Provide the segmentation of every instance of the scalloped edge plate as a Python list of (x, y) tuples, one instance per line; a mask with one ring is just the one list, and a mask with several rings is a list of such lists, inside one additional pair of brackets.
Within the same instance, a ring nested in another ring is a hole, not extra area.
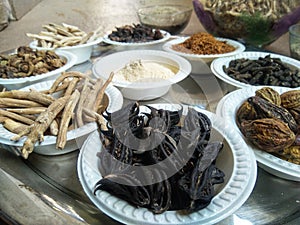
[(13, 89), (18, 88), (16, 89), (22, 88), (28, 85), (30, 85), (34, 83), (49, 79), (54, 79), (58, 76), (63, 72), (69, 69), (76, 64), (77, 56), (69, 52), (63, 51), (56, 51), (57, 55), (59, 55), (59, 56), (67, 59), (67, 61), (65, 65), (55, 70), (50, 71), (50, 72), (38, 75), (28, 77), (18, 78), (14, 78), (6, 79), (0, 78), (0, 84), (9, 89)]
[(182, 37), (167, 42), (162, 46), (163, 50), (182, 56), (191, 60), (208, 59), (213, 59), (221, 57), (225, 57), (235, 55), (240, 53), (244, 51), (245, 50), (245, 46), (241, 43), (240, 42), (229, 39), (216, 37), (214, 38), (220, 41), (225, 41), (236, 48), (236, 50), (228, 53), (220, 54), (205, 54), (207, 55), (201, 54), (191, 54), (178, 51), (175, 50), (171, 47), (174, 45), (179, 44), (183, 42), (189, 38), (190, 37)]
[[(300, 61), (294, 59), (289, 57), (277, 54), (265, 52), (246, 51), (237, 55), (229, 57), (215, 59), (211, 64), (211, 69), (214, 75), (225, 82), (236, 87), (241, 88), (249, 87), (253, 87), (255, 85), (252, 85), (240, 82), (228, 76), (223, 70), (223, 66), (229, 67), (228, 66), (230, 62), (231, 61), (237, 59), (243, 58), (252, 59), (256, 59), (260, 57), (264, 57), (268, 55), (269, 55), (273, 58), (280, 58), (283, 62), (288, 64), (297, 68), (300, 68)], [(263, 86), (265, 85), (260, 85)]]
[(121, 42), (113, 41), (108, 37), (110, 35), (108, 34), (104, 35), (103, 39), (103, 43), (104, 42), (108, 44), (119, 46), (137, 47), (142, 46), (157, 44), (161, 43), (169, 39), (171, 36), (169, 32), (162, 30), (160, 30), (164, 37), (161, 39), (152, 41), (144, 42), (129, 43), (125, 42)]
[[(67, 132), (67, 143), (64, 149), (60, 150), (56, 149), (55, 144), (56, 146), (56, 137), (54, 136), (48, 135), (44, 137), (44, 141), (35, 145), (34, 152), (44, 155), (58, 155), (63, 154), (79, 149), (82, 144), (86, 138), (88, 134), (92, 132), (98, 128), (97, 123), (89, 123), (81, 127)], [(122, 107), (123, 103), (123, 97), (120, 91), (116, 87), (109, 85), (105, 91), (105, 95), (106, 94), (109, 100), (108, 111), (111, 112), (118, 110)], [(11, 148), (16, 147), (22, 147), (26, 137), (23, 138), (16, 142), (9, 140), (16, 135), (4, 128), (2, 124), (0, 124), (0, 143), (11, 146)], [(20, 90), (25, 90), (34, 89), (38, 91), (47, 89), (51, 87), (54, 81), (55, 80), (50, 80), (43, 82), (37, 83), (23, 88)]]
[[(174, 211), (168, 211), (161, 214), (154, 214), (147, 209), (143, 208), (137, 208), (128, 204), (128, 203), (115, 197), (104, 191), (97, 191), (96, 195), (93, 194), (94, 185), (102, 178), (98, 169), (98, 160), (96, 153), (101, 150), (101, 142), (99, 137), (98, 130), (91, 133), (83, 145), (80, 151), (77, 166), (77, 170), (80, 182), (85, 192), (92, 202), (102, 211), (107, 215), (120, 222), (126, 224), (137, 224), (152, 225), (157, 224), (166, 225), (175, 224), (179, 225), (188, 224), (213, 224), (227, 217), (236, 211), (247, 200), (253, 189), (256, 181), (257, 169), (255, 157), (252, 151), (249, 151), (247, 145), (236, 130), (229, 123), (225, 123), (223, 119), (207, 111), (194, 108), (197, 110), (206, 114), (211, 119), (214, 129), (225, 139), (229, 147), (226, 151), (229, 151), (232, 155), (232, 174), (223, 188), (212, 200), (210, 204), (205, 208), (189, 215), (182, 215)], [(171, 109), (176, 105), (166, 104), (153, 104), (152, 106), (159, 108), (167, 108)], [(187, 106), (183, 106), (186, 111)], [(99, 146), (98, 149), (93, 146)]]
[[(223, 117), (225, 121), (227, 121), (233, 124), (235, 129), (239, 132), (249, 147), (254, 153), (259, 164), (258, 165), (265, 170), (270, 173), (281, 178), (296, 181), (300, 181), (300, 166), (293, 163), (288, 162), (270, 154), (266, 152), (256, 148), (252, 145), (246, 139), (242, 134), (236, 124), (235, 119), (236, 112), (238, 108), (242, 103), (244, 101), (249, 97), (254, 96), (256, 90), (261, 88), (263, 86), (255, 86), (257, 87), (252, 86), (252, 87), (245, 88), (234, 91), (223, 97), (219, 103), (216, 111), (218, 115)], [(293, 89), (282, 87), (273, 87), (275, 86), (271, 87), (280, 93), (282, 93)]]

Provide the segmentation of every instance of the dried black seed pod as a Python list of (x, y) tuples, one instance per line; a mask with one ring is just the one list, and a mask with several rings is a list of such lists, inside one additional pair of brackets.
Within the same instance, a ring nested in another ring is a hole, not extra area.
[[(135, 206), (148, 208), (154, 213), (162, 213), (168, 210), (182, 210), (188, 212), (193, 212), (207, 206), (210, 202), (214, 195), (214, 185), (220, 183), (224, 182), (224, 173), (215, 166), (216, 159), (219, 152), (223, 147), (223, 143), (209, 143), (212, 126), (210, 119), (204, 114), (193, 109), (189, 109), (186, 116), (182, 117), (182, 109), (174, 111), (159, 109), (149, 106), (150, 113), (140, 113), (139, 107), (139, 103), (131, 103), (119, 111), (109, 114), (105, 117), (108, 121), (107, 130), (100, 130), (100, 136), (103, 147), (101, 152), (97, 154), (100, 160), (99, 167), (99, 171), (104, 178), (97, 182), (94, 188), (94, 194), (99, 190), (104, 190), (122, 199)], [(153, 141), (161, 140), (150, 150), (151, 143), (138, 144), (139, 149), (132, 149), (130, 145), (124, 143), (130, 143), (130, 133), (134, 133), (136, 137), (142, 140), (149, 138), (154, 137)], [(175, 172), (169, 178), (167, 175), (170, 170)], [(146, 167), (154, 165), (151, 170)], [(164, 125), (159, 124), (164, 120)], [(123, 140), (119, 140), (120, 136)]]
[(259, 57), (258, 59), (252, 60), (243, 58), (229, 61), (229, 67), (223, 66), (223, 70), (226, 74), (232, 78), (244, 83), (254, 85), (270, 85), (275, 86), (296, 87), (300, 87), (300, 75), (298, 69), (291, 68), (286, 63), (282, 62), (280, 58), (272, 58), (269, 54), (264, 57)]
[(162, 39), (163, 38), (163, 34), (158, 30), (154, 30), (151, 28), (144, 26), (140, 24), (135, 24), (131, 25), (127, 25), (120, 27), (116, 27), (116, 30), (111, 32), (108, 36), (111, 40), (119, 42), (131, 43), (135, 43), (144, 42)]

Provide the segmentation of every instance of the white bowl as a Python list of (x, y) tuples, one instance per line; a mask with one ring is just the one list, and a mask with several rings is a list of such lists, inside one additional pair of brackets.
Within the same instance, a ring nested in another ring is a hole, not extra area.
[(107, 80), (111, 72), (115, 72), (122, 68), (129, 63), (133, 61), (140, 60), (150, 62), (154, 62), (167, 65), (174, 68), (178, 71), (172, 78), (165, 80), (160, 80), (153, 82), (121, 82), (113, 79), (112, 84), (120, 89), (124, 97), (129, 99), (136, 100), (148, 100), (157, 98), (162, 96), (167, 93), (172, 85), (186, 78), (190, 74), (191, 70), (191, 66), (189, 62), (185, 59), (179, 56), (169, 53), (163, 51), (155, 50), (130, 50), (111, 54), (102, 58), (99, 58), (94, 64), (92, 69), (94, 76), (103, 78), (103, 79)]
[[(240, 53), (240, 54), (228, 57), (216, 59), (211, 63), (211, 70), (214, 74), (217, 77), (226, 83), (237, 88), (243, 88), (257, 86), (259, 85), (253, 85), (241, 82), (232, 78), (224, 72), (223, 67), (224, 66), (228, 67), (230, 62), (233, 60), (245, 58), (246, 59), (255, 60), (259, 58), (259, 57), (263, 57), (263, 58), (269, 55), (270, 55), (271, 58), (278, 58), (284, 63), (296, 68), (300, 68), (300, 61), (289, 57), (278, 54), (265, 52), (253, 51), (246, 51), (242, 53)], [(265, 85), (261, 85), (259, 86), (263, 86)]]
[(0, 78), (0, 85), (4, 86), (7, 90), (19, 89), (29, 85), (37, 83), (42, 81), (54, 79), (60, 75), (63, 72), (69, 69), (73, 66), (75, 65), (77, 58), (75, 55), (69, 52), (61, 51), (55, 51), (57, 55), (58, 55), (62, 58), (66, 58), (66, 64), (63, 66), (55, 70), (50, 71), (50, 72), (33, 76), (18, 78), (5, 78), (7, 79)]
[[(69, 46), (57, 48), (57, 50), (61, 50), (66, 51), (72, 53), (77, 56), (77, 59), (75, 65), (82, 63), (90, 59), (93, 50), (93, 46), (101, 42), (103, 38), (99, 38), (95, 40), (87, 43), (73, 46)], [(37, 47), (37, 40), (35, 40), (29, 43), (29, 47), (39, 50), (53, 50), (54, 48)]]
[[(224, 183), (215, 186), (215, 195), (208, 206), (196, 212), (189, 214), (184, 214), (174, 210), (165, 212), (161, 214), (154, 214), (147, 209), (142, 207), (137, 208), (118, 198), (104, 191), (99, 190), (95, 195), (93, 191), (95, 184), (101, 179), (101, 175), (99, 171), (99, 159), (96, 154), (102, 149), (98, 131), (91, 133), (83, 145), (80, 151), (77, 163), (77, 170), (80, 182), (85, 192), (91, 201), (103, 212), (107, 215), (123, 224), (136, 224), (153, 225), (157, 224), (168, 225), (183, 225), (214, 224), (224, 219), (235, 212), (239, 208), (240, 208), (250, 195), (256, 182), (257, 168), (254, 153), (250, 151), (240, 135), (232, 126), (232, 125), (214, 114), (207, 111), (194, 108), (207, 115), (212, 123), (211, 141), (220, 141), (225, 144), (216, 161), (216, 165), (225, 173), (225, 178)], [(155, 104), (154, 107), (158, 109), (166, 109), (171, 110), (178, 109), (177, 105), (167, 104)], [(185, 105), (183, 109), (183, 114), (187, 113), (187, 108)]]
[[(268, 172), (278, 177), (299, 182), (300, 180), (300, 165), (294, 164), (273, 155), (256, 147), (247, 140), (243, 135), (238, 127), (236, 123), (236, 113), (239, 108), (244, 101), (248, 98), (255, 95), (255, 91), (263, 87), (261, 86), (252, 86), (248, 87), (244, 87), (240, 89), (234, 91), (223, 97), (219, 103), (216, 111), (218, 116), (222, 116), (226, 122), (233, 124), (233, 129), (240, 133), (240, 134), (248, 145), (249, 149), (253, 151), (259, 166)], [(292, 89), (284, 87), (277, 87), (273, 86), (272, 88), (281, 94)]]
[(210, 73), (206, 68), (203, 72), (203, 68), (207, 67), (207, 64), (210, 64), (214, 59), (231, 56), (241, 53), (245, 50), (245, 46), (242, 44), (236, 41), (224, 38), (222, 38), (216, 37), (216, 40), (223, 41), (235, 47), (236, 48), (234, 51), (222, 54), (194, 54), (186, 53), (174, 50), (172, 46), (175, 45), (182, 43), (190, 37), (182, 37), (180, 38), (174, 39), (167, 42), (162, 46), (163, 50), (182, 56), (189, 60), (192, 65), (192, 72), (196, 74), (203, 73)]
[[(98, 128), (97, 124), (94, 122), (88, 123), (83, 126), (79, 128), (74, 129), (67, 132), (67, 142), (65, 147), (61, 150), (56, 149), (56, 143), (57, 137), (52, 135), (47, 135), (44, 137), (44, 141), (40, 143), (36, 143), (35, 147), (33, 151), (36, 153), (43, 155), (59, 155), (68, 153), (76, 150), (80, 148), (82, 144), (86, 139), (89, 133), (90, 133)], [(19, 155), (20, 153), (19, 149), (23, 146), (26, 136), (16, 142), (10, 140), (15, 134), (9, 131), (0, 124), (0, 147)], [(105, 93), (108, 98), (108, 104), (107, 111), (112, 112), (118, 110), (122, 107), (123, 103), (123, 99), (122, 95), (119, 90), (111, 85), (106, 88)], [(33, 89), (39, 91), (46, 90), (50, 88), (55, 80), (50, 80), (23, 87), (25, 88), (20, 89), (26, 91)]]

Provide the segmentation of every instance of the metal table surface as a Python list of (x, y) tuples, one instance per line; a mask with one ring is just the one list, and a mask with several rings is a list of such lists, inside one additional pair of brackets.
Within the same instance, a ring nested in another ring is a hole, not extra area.
[[(67, 154), (54, 156), (46, 156), (33, 153), (25, 160), (6, 150), (2, 146), (0, 150), (0, 222), (12, 224), (119, 224), (97, 209), (85, 194), (78, 179), (76, 167), (79, 150)], [(236, 212), (218, 223), (219, 225), (288, 224), (292, 225), (300, 224), (300, 183), (282, 179), (268, 173), (258, 167), (257, 181), (249, 198)], [(206, 74), (193, 74), (189, 77), (171, 89), (167, 95), (158, 100), (151, 101), (151, 103), (162, 100), (167, 102), (176, 100), (187, 104), (206, 105), (207, 110), (214, 111), (218, 102), (226, 93), (232, 89), (207, 71)], [(91, 61), (76, 66), (70, 69), (84, 72), (91, 69), (93, 59), (100, 58), (98, 49)], [(101, 57), (119, 50), (104, 46), (101, 53)], [(187, 94), (187, 98), (180, 99), (183, 93)]]

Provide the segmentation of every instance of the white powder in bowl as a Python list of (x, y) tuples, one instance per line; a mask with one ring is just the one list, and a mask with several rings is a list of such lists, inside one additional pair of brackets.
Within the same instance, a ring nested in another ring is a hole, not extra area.
[(163, 79), (165, 80), (170, 78), (176, 74), (169, 68), (158, 63), (152, 62), (142, 62), (142, 60), (137, 60), (132, 62), (131, 62), (115, 73), (114, 78), (115, 81), (121, 81), (134, 82), (143, 81), (147, 80), (148, 81), (152, 79), (155, 80), (159, 79)]

